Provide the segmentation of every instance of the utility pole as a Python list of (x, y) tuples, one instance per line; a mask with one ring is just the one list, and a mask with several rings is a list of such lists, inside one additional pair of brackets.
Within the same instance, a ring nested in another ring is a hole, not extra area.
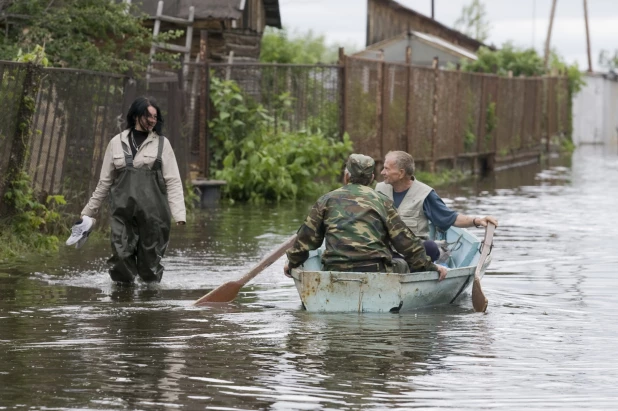
[(533, 7), (532, 26), (532, 46), (531, 46), (534, 50), (535, 46), (535, 42), (536, 26), (536, 0), (533, 0)]
[(435, 15), (434, 0), (431, 0), (431, 18), (434, 19), (435, 19)]
[(591, 51), (590, 41), (589, 28), (588, 19), (587, 4), (587, 0), (583, 0), (584, 9), (585, 25), (586, 30), (587, 48), (588, 70), (588, 72), (592, 72)]
[(547, 69), (549, 56), (550, 41), (555, 11), (557, 0), (553, 0), (552, 3), (551, 13), (549, 23), (548, 32), (545, 45), (544, 67)]

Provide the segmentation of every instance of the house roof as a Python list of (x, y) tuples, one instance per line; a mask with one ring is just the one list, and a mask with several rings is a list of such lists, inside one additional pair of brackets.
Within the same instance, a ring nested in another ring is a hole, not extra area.
[(416, 38), (424, 43), (460, 57), (472, 60), (477, 60), (477, 55), (474, 53), (460, 46), (456, 45), (436, 36), (416, 31), (410, 30), (392, 38), (381, 41), (382, 42), (375, 43), (354, 54), (359, 55), (366, 51), (370, 51), (374, 50), (377, 51), (383, 49), (388, 46), (400, 41), (406, 41), (412, 37)]
[[(194, 6), (194, 19), (241, 19), (247, 0), (165, 0), (163, 14), (170, 16), (182, 18), (188, 18), (190, 6)], [(281, 28), (281, 21), (279, 4), (279, 0), (262, 0), (265, 8), (265, 25)], [(159, 0), (141, 0), (141, 9), (151, 16), (155, 16)]]
[(453, 29), (433, 19), (403, 5), (393, 0), (379, 0), (383, 2), (388, 3), (389, 7), (399, 12), (411, 15), (417, 17), (422, 20), (431, 25), (438, 27), (447, 32), (453, 36), (460, 39), (465, 42), (475, 44), (476, 48), (477, 49), (483, 46), (493, 49), (495, 48), (485, 44), (459, 31)]

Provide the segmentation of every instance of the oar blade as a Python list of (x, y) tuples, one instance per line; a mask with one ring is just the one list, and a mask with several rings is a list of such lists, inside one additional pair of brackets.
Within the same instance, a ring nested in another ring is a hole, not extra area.
[(472, 290), (472, 301), (475, 312), (485, 312), (487, 308), (488, 304), (488, 300), (485, 296), (482, 290), (480, 280), (478, 276), (474, 278)]
[(230, 281), (232, 282), (227, 282), (216, 288), (211, 291), (196, 301), (194, 304), (196, 306), (206, 305), (210, 303), (225, 303), (232, 302), (236, 297), (243, 284), (237, 281)]
[(286, 252), (295, 242), (297, 235), (295, 234), (290, 237), (282, 244), (274, 250), (263, 259), (246, 274), (238, 280), (226, 283), (213, 290), (199, 299), (193, 304), (197, 306), (211, 303), (224, 303), (233, 301), (239, 292), (240, 288), (274, 262)]

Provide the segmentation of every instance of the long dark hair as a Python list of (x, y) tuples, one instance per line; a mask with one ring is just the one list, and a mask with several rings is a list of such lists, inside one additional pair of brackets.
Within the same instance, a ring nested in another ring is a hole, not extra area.
[(164, 122), (160, 109), (154, 100), (150, 98), (142, 96), (137, 98), (131, 105), (127, 114), (126, 120), (127, 120), (128, 129), (134, 129), (136, 124), (136, 120), (141, 117), (145, 115), (149, 115), (148, 108), (151, 106), (156, 109), (157, 115), (157, 122), (153, 130), (160, 136), (163, 128)]

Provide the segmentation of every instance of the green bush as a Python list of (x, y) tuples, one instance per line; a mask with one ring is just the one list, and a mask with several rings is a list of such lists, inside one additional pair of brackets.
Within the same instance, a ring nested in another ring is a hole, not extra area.
[(486, 47), (479, 48), (477, 55), (478, 59), (474, 61), (462, 60), (461, 65), (461, 70), (470, 72), (495, 73), (505, 77), (510, 70), (514, 76), (526, 75), (524, 76), (538, 76), (543, 75), (545, 71), (542, 59), (533, 48), (523, 49), (516, 47), (511, 43), (506, 42), (501, 49), (494, 51)]
[[(10, 24), (5, 24), (0, 42), (0, 59), (11, 60), (23, 50), (27, 53), (39, 45), (44, 45), (49, 64), (54, 67), (68, 67), (106, 72), (125, 73), (130, 69), (137, 75), (145, 71), (150, 59), (149, 52), (152, 41), (167, 42), (180, 37), (183, 31), (175, 31), (161, 32), (155, 40), (151, 30), (143, 24), (149, 17), (140, 11), (137, 5), (124, 2), (93, 0), (67, 0), (59, 1), (39, 0), (5, 1), (6, 5), (2, 12), (19, 18), (9, 18)], [(177, 62), (177, 53), (164, 52), (156, 53), (156, 61)]]
[[(352, 143), (346, 134), (342, 140), (329, 137), (317, 130), (308, 130), (299, 132), (275, 131), (274, 116), (251, 98), (243, 95), (235, 82), (228, 80), (221, 80), (213, 76), (211, 80), (211, 98), (216, 112), (209, 124), (212, 136), (211, 143), (212, 162), (210, 175), (228, 182), (223, 191), (230, 200), (256, 202), (284, 200), (315, 196), (325, 188), (332, 188), (341, 175), (344, 160), (352, 150)], [(286, 95), (281, 95), (275, 109), (281, 112), (289, 108), (291, 99)]]
[(490, 101), (487, 106), (486, 111), (485, 134), (485, 150), (491, 149), (492, 138), (495, 138), (494, 132), (497, 128), (498, 120), (496, 113), (496, 104), (494, 101)]
[(341, 175), (344, 160), (353, 148), (347, 133), (342, 141), (336, 141), (319, 133), (299, 132), (297, 133), (268, 133), (257, 142), (249, 137), (242, 142), (241, 154), (237, 156), (234, 152), (230, 152), (223, 162), (224, 168), (215, 173), (216, 178), (227, 181), (224, 192), (231, 200), (241, 201), (258, 202), (314, 197), (326, 190), (333, 189)]
[(15, 211), (10, 222), (3, 220), (0, 230), (0, 235), (3, 245), (0, 254), (3, 258), (12, 257), (23, 251), (38, 252), (53, 251), (57, 250), (59, 241), (56, 234), (66, 230), (62, 225), (61, 215), (58, 208), (66, 204), (63, 195), (47, 196), (44, 204), (36, 199), (32, 186), (30, 178), (25, 172), (21, 172), (18, 179), (12, 182), (4, 197), (4, 201), (11, 204)]

